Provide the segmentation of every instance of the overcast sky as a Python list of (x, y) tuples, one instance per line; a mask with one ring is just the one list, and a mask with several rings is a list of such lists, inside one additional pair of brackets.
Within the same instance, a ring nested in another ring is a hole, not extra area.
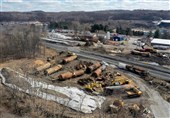
[(67, 11), (89, 11), (108, 10), (122, 9), (126, 10), (143, 9), (162, 10), (170, 10), (170, 0), (0, 0), (1, 2), (0, 7), (2, 12), (3, 11), (33, 11), (38, 10), (54, 12)]

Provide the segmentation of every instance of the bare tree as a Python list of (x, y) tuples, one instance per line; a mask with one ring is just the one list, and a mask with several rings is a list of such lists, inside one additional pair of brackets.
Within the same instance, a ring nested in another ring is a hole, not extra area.
[(34, 57), (35, 57), (37, 52), (38, 52), (40, 45), (40, 33), (38, 32), (33, 32), (34, 30), (28, 27), (18, 27), (20, 26), (10, 29), (6, 29), (6, 30), (1, 32), (2, 36), (0, 38), (0, 56), (1, 54), (0, 60), (6, 60), (11, 58), (13, 59), (17, 59), (25, 57), (29, 58)]

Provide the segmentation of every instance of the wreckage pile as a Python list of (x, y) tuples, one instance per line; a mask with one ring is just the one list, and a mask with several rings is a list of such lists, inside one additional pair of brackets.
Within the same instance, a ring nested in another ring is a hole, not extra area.
[(136, 55), (144, 56), (145, 57), (149, 57), (153, 54), (157, 54), (157, 50), (149, 48), (144, 48), (146, 49), (135, 49), (131, 51), (131, 54)]
[[(76, 79), (78, 84), (91, 94), (91, 93), (94, 94), (109, 95), (113, 94), (115, 90), (122, 90), (122, 92), (125, 90), (128, 97), (138, 97), (142, 95), (142, 93), (134, 82), (124, 75), (117, 72), (111, 72), (107, 71), (107, 66), (109, 65), (105, 62), (98, 62), (100, 61), (93, 62), (81, 61), (72, 69), (62, 72), (59, 71), (64, 70), (65, 66), (70, 62), (74, 62), (78, 57), (76, 54), (72, 53), (67, 53), (69, 54), (60, 61), (56, 63), (55, 58), (48, 58), (48, 62), (42, 65), (35, 68), (35, 74), (37, 75), (39, 74), (43, 74), (50, 77), (52, 82), (62, 81), (66, 81), (74, 78), (78, 78), (80, 79)], [(121, 65), (122, 67), (125, 66), (124, 68), (128, 69), (128, 70), (136, 72), (138, 74), (145, 75), (146, 73), (139, 68), (132, 67), (129, 65)], [(55, 74), (58, 73), (60, 74)]]
[[(136, 60), (140, 61), (152, 64), (159, 65), (170, 65), (170, 58), (169, 54), (157, 51), (157, 50), (150, 48), (145, 48), (143, 49), (135, 49), (131, 51), (131, 54), (125, 55), (124, 55), (126, 58), (133, 59), (138, 59)], [(123, 55), (119, 55), (122, 56), (123, 56)]]
[[(3, 84), (13, 89), (17, 89), (22, 92), (31, 95), (36, 96), (43, 99), (56, 102), (63, 105), (80, 112), (87, 113), (92, 113), (97, 107), (102, 112), (114, 115), (121, 113), (123, 108), (129, 111), (135, 112), (131, 107), (126, 107), (123, 102), (121, 98), (128, 97), (128, 98), (135, 97), (140, 97), (142, 94), (142, 92), (136, 84), (127, 76), (118, 71), (114, 70), (106, 62), (102, 62), (90, 60), (83, 59), (79, 58), (76, 54), (68, 52), (61, 52), (59, 55), (55, 56), (48, 57), (46, 61), (39, 59), (34, 61), (34, 66), (30, 67), (32, 68), (31, 78), (28, 75), (26, 76), (8, 68), (3, 68), (0, 73), (3, 79)], [(134, 66), (126, 65), (123, 69), (128, 69), (137, 73), (138, 74), (142, 73), (142, 69), (134, 69)], [(112, 97), (112, 101), (110, 101), (109, 105), (105, 105), (106, 100)], [(102, 107), (109, 107), (105, 112)], [(113, 102), (115, 98), (120, 99)], [(136, 112), (141, 111), (138, 108)], [(13, 80), (17, 80), (17, 82), (13, 82)], [(19, 82), (20, 79), (24, 81)]]

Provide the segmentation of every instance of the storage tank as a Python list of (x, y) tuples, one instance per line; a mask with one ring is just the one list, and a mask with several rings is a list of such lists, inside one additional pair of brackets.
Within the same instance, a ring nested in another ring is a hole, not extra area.
[(106, 39), (109, 40), (110, 40), (110, 32), (108, 31), (106, 35)]
[(71, 72), (66, 72), (62, 74), (60, 74), (58, 78), (61, 80), (70, 79), (73, 75), (73, 73)]
[(64, 59), (63, 58), (63, 63), (67, 63), (72, 61), (76, 59), (77, 59), (77, 55), (73, 55), (73, 56), (68, 57)]
[(61, 69), (62, 67), (62, 65), (59, 65), (55, 66), (44, 71), (45, 76), (46, 75), (49, 75), (54, 73)]
[(73, 77), (77, 77), (83, 75), (85, 71), (86, 70), (81, 69), (81, 70), (74, 71), (73, 73)]
[(45, 64), (36, 68), (37, 73), (38, 72), (42, 71), (51, 67), (51, 64), (49, 62)]

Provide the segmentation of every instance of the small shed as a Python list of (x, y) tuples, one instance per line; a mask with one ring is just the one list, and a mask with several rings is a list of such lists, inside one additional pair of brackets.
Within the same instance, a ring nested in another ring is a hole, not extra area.
[(125, 35), (116, 35), (112, 37), (112, 40), (115, 41), (122, 41), (127, 40), (127, 36)]

